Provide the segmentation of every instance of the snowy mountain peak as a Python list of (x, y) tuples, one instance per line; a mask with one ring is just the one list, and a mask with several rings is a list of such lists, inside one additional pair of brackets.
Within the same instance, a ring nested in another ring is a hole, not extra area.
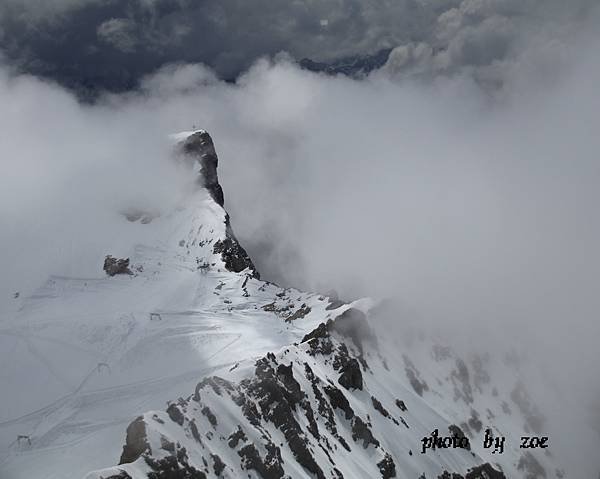
[[(218, 158), (213, 140), (206, 130), (195, 130), (188, 132), (183, 132), (170, 136), (177, 142), (175, 147), (178, 158), (193, 168), (198, 173), (197, 183), (205, 189), (217, 205), (224, 208), (224, 195), (223, 190), (219, 182), (217, 170), (218, 166)], [(259, 274), (248, 254), (238, 241), (233, 231), (229, 216), (226, 212), (224, 216), (225, 229), (224, 234), (212, 244), (212, 253), (220, 257), (228, 271), (237, 273), (247, 270), (251, 276), (258, 278)]]

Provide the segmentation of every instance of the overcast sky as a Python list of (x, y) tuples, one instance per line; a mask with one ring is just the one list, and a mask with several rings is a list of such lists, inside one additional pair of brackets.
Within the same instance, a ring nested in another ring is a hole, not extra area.
[(251, 2), (240, 0), (3, 0), (0, 4), (0, 47), (14, 64), (27, 71), (53, 78), (70, 87), (91, 90), (102, 88), (118, 91), (134, 88), (140, 77), (169, 62), (201, 62), (213, 68), (221, 78), (232, 79), (248, 68), (258, 57), (285, 51), (298, 60), (305, 57), (327, 61), (358, 54), (371, 54), (385, 48), (400, 48), (394, 53), (391, 69), (397, 72), (452, 72), (463, 69), (477, 70), (479, 80), (493, 85), (499, 81), (504, 63), (517, 57), (525, 44), (550, 30), (557, 40), (567, 35), (589, 16), (594, 0), (358, 0), (302, 0), (288, 1), (256, 0)]
[[(0, 40), (5, 56), (0, 67), (0, 293), (7, 299), (16, 291), (30, 292), (51, 274), (101, 274), (99, 260), (114, 240), (110, 225), (119, 210), (132, 205), (168, 209), (186, 182), (168, 163), (168, 134), (198, 125), (212, 133), (220, 159), (219, 173), (234, 228), (266, 279), (313, 290), (337, 289), (344, 297), (392, 297), (439, 324), (500, 326), (525, 339), (539, 358), (552, 357), (553, 372), (587, 404), (598, 395), (599, 383), (589, 376), (600, 368), (598, 312), (600, 171), (598, 126), (600, 70), (598, 14), (591, 1), (481, 0), (447, 1), (241, 2), (132, 1), (5, 1), (0, 4)], [(387, 65), (364, 80), (318, 75), (299, 69), (291, 59), (307, 56), (324, 59), (386, 48), (394, 48)], [(129, 88), (129, 92), (99, 96), (95, 104), (82, 104), (73, 91), (56, 85), (48, 77), (75, 86)], [(283, 52), (271, 61), (256, 57)], [(236, 83), (220, 81), (237, 76)]]

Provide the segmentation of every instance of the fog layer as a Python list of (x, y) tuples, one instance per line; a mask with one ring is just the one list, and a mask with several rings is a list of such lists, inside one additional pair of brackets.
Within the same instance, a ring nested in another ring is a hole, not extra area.
[(123, 207), (143, 205), (168, 210), (186, 184), (168, 161), (169, 133), (200, 125), (213, 135), (220, 158), (220, 176), (234, 228), (266, 279), (313, 290), (336, 288), (342, 297), (393, 297), (426, 318), (469, 335), (475, 326), (502, 329), (524, 339), (537, 356), (552, 362), (554, 372), (583, 404), (599, 392), (595, 374), (600, 363), (597, 345), (598, 278), (600, 274), (599, 164), (600, 138), (598, 131), (600, 64), (600, 37), (582, 25), (580, 34), (564, 39), (528, 43), (516, 61), (502, 70), (502, 88), (491, 93), (465, 71), (425, 81), (418, 76), (399, 79), (386, 69), (363, 81), (326, 77), (302, 71), (283, 57), (275, 62), (259, 61), (234, 85), (221, 83), (208, 68), (198, 65), (170, 66), (145, 79), (140, 90), (122, 96), (106, 96), (95, 106), (81, 106), (73, 95), (53, 85), (3, 69), (0, 74), (0, 154), (1, 290), (4, 303), (17, 291), (30, 292), (50, 274), (101, 275), (99, 260), (111, 248), (111, 222)]

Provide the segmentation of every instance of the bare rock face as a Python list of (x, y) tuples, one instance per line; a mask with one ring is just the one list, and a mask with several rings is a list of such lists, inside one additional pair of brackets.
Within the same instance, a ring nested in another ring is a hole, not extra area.
[(217, 173), (218, 159), (212, 138), (206, 131), (200, 131), (190, 135), (187, 139), (183, 141), (180, 147), (184, 157), (190, 163), (197, 162), (200, 167), (200, 173), (198, 182), (207, 189), (213, 198), (220, 206), (224, 206), (224, 196), (222, 188), (219, 182)]
[(132, 463), (144, 453), (149, 451), (149, 447), (146, 435), (146, 426), (142, 417), (140, 416), (133, 421), (127, 428), (126, 444), (124, 445), (122, 454), (120, 459), (119, 464)]
[(115, 258), (108, 254), (105, 259), (103, 268), (107, 275), (112, 277), (119, 274), (123, 274), (132, 275), (132, 271), (129, 269), (130, 262), (129, 258), (121, 259)]
[(226, 214), (226, 236), (225, 240), (219, 240), (214, 244), (213, 251), (216, 254), (220, 254), (227, 270), (234, 272), (241, 272), (247, 269), (249, 270), (252, 277), (261, 278), (259, 273), (245, 249), (240, 244), (234, 234), (230, 224), (229, 216)]

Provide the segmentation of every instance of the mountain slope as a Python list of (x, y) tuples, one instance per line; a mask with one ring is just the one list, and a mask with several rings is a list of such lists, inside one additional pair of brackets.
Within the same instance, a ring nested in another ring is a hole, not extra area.
[[(101, 467), (120, 455), (120, 438), (128, 423), (146, 408), (160, 408), (174, 395), (185, 394), (203, 375), (225, 371), (241, 360), (265, 354), (269, 350), (300, 339), (305, 331), (282, 320), (289, 316), (304, 317), (306, 323), (316, 325), (323, 317), (330, 300), (257, 280), (258, 272), (235, 238), (222, 204), (216, 172), (216, 155), (210, 138), (203, 130), (175, 136), (177, 159), (194, 171), (198, 182), (193, 191), (183, 193), (179, 206), (160, 215), (142, 211), (129, 211), (116, 216), (113, 226), (115, 240), (97, 259), (97, 274), (86, 277), (53, 276), (32, 295), (12, 299), (12, 312), (0, 317), (0, 336), (2, 391), (0, 398), (0, 478), (43, 477), (80, 478), (91, 469)], [(101, 269), (106, 255), (129, 260), (129, 274), (108, 275)]]
[(505, 478), (501, 472), (496, 471), (479, 456), (464, 449), (440, 452), (428, 466), (415, 446), (414, 435), (428, 434), (427, 422), (444, 421), (414, 398), (414, 393), (404, 387), (394, 389), (404, 400), (396, 398), (385, 382), (390, 374), (363, 313), (351, 308), (305, 336), (302, 342), (271, 353), (231, 374), (234, 380), (213, 376), (200, 382), (191, 396), (171, 403), (166, 412), (150, 412), (136, 419), (128, 428), (126, 442), (119, 467), (90, 474), (87, 478), (128, 477), (183, 477), (285, 477), (350, 478), (373, 477), (418, 477), (424, 468), (430, 470), (441, 468), (453, 471), (469, 471), (467, 478), (486, 478), (480, 470), (489, 472), (489, 477)]
[[(458, 354), (442, 341), (416, 330), (396, 328), (405, 318), (365, 299), (346, 304), (334, 298), (278, 286), (259, 279), (259, 273), (232, 231), (217, 173), (218, 160), (211, 137), (203, 130), (174, 135), (175, 159), (195, 172), (196, 186), (172, 212), (126, 211), (113, 228), (120, 241), (108, 251), (110, 264), (122, 266), (102, 272), (103, 257), (98, 258), (98, 275), (86, 278), (54, 276), (31, 297), (15, 298), (14, 313), (1, 319), (0, 342), (8, 360), (2, 364), (3, 392), (0, 413), (0, 478), (152, 479), (221, 477), (310, 478), (406, 478), (479, 479), (567, 477), (552, 449), (521, 450), (520, 435), (548, 435), (548, 422), (528, 391), (537, 376), (518, 356), (491, 354), (486, 344), (477, 345), (469, 356)], [(436, 430), (443, 436), (469, 437), (470, 448), (423, 449), (422, 439)], [(502, 455), (482, 445), (486, 429), (507, 438)], [(567, 406), (568, 400), (558, 395), (553, 399), (558, 411)], [(582, 424), (581, 433), (593, 443), (592, 429)]]

